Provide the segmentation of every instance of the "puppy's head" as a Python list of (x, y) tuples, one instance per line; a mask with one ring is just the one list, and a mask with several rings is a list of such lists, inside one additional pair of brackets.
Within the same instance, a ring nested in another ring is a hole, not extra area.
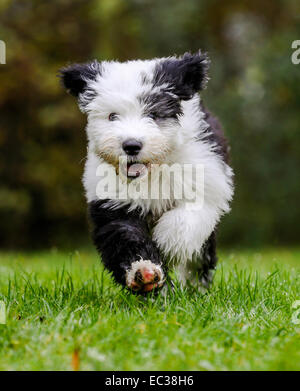
[(84, 64), (75, 64), (65, 68), (60, 71), (63, 84), (68, 91), (78, 99), (80, 109), (88, 115), (87, 129), (89, 145), (93, 152), (112, 165), (118, 167), (120, 156), (126, 156), (129, 163), (127, 169), (129, 175), (131, 164), (137, 166), (155, 164), (172, 163), (172, 154), (178, 146), (180, 127), (180, 117), (182, 113), (182, 101), (191, 99), (195, 94), (205, 86), (209, 61), (205, 54), (199, 52), (195, 54), (186, 53), (182, 56), (142, 61), (129, 61), (124, 63), (114, 62), (101, 62), (95, 61)]

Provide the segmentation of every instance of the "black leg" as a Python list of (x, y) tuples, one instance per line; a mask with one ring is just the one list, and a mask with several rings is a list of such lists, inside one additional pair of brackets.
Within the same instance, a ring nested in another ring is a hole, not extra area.
[[(132, 264), (140, 259), (149, 260), (154, 264), (159, 265), (166, 275), (166, 269), (161, 261), (159, 252), (155, 244), (150, 237), (148, 226), (145, 220), (140, 217), (138, 211), (128, 212), (128, 207), (123, 207), (116, 209), (107, 208), (108, 199), (103, 201), (94, 201), (89, 204), (89, 212), (93, 226), (93, 240), (96, 247), (102, 256), (102, 260), (107, 269), (112, 272), (113, 276), (117, 282), (126, 285), (126, 274), (131, 268)], [(135, 280), (139, 283), (140, 274), (138, 270)]]

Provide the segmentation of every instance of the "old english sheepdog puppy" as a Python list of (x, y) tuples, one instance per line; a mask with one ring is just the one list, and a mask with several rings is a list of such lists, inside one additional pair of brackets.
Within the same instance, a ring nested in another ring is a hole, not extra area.
[(64, 87), (77, 98), (81, 111), (87, 114), (87, 126), (88, 150), (83, 181), (93, 227), (93, 239), (105, 265), (117, 282), (136, 292), (145, 293), (161, 288), (166, 280), (169, 267), (175, 268), (182, 284), (190, 283), (196, 286), (209, 287), (217, 261), (215, 235), (216, 227), (222, 215), (230, 210), (229, 205), (233, 195), (233, 173), (228, 164), (228, 147), (219, 123), (204, 107), (198, 93), (206, 86), (209, 61), (206, 55), (200, 52), (194, 54), (187, 53), (183, 55), (142, 61), (138, 60), (125, 62), (107, 61), (71, 65), (61, 70), (60, 74)]

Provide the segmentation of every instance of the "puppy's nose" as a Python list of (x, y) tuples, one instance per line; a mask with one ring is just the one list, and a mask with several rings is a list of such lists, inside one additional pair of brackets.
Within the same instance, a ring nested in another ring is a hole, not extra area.
[(125, 151), (127, 155), (132, 156), (133, 156), (137, 155), (140, 151), (143, 145), (142, 144), (140, 141), (133, 139), (129, 139), (125, 141), (124, 141), (122, 145), (123, 150)]

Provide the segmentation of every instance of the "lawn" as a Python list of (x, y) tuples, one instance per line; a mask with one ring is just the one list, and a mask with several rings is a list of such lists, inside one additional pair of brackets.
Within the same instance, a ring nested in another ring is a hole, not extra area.
[(0, 325), (0, 370), (238, 370), (300, 370), (300, 326), (297, 322), (297, 309), (292, 307), (296, 300), (300, 300), (300, 286), (299, 279), (300, 249), (266, 249), (261, 251), (222, 251), (213, 289), (205, 294), (197, 293), (191, 289), (181, 290), (178, 285), (166, 296), (142, 298), (132, 295), (116, 286), (102, 267), (95, 252), (91, 250), (76, 251), (72, 253), (56, 251), (33, 253), (0, 253), (0, 299), (6, 307), (6, 324)]

